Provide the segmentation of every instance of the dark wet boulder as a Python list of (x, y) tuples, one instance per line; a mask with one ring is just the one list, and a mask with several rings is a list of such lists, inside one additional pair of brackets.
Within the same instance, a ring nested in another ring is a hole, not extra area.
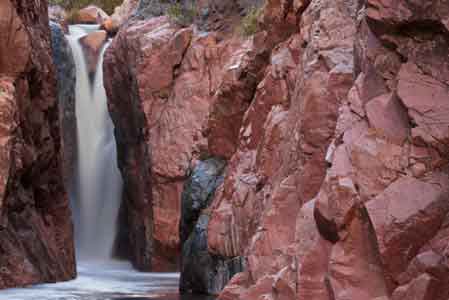
[(183, 245), (180, 286), (181, 293), (219, 294), (232, 277), (236, 274), (244, 271), (245, 267), (245, 261), (243, 257), (229, 258), (225, 258), (209, 253), (207, 245), (207, 229), (209, 221), (209, 216), (204, 212), (199, 218), (192, 232), (187, 240)]
[(193, 230), (202, 210), (203, 210), (209, 206), (211, 202), (216, 189), (223, 181), (223, 176), (222, 176), (225, 166), (225, 161), (218, 159), (212, 158), (205, 161), (200, 161), (193, 171), (188, 181), (185, 183), (181, 201), (181, 218), (179, 231), (181, 244), (183, 244), (189, 237)]
[(226, 161), (216, 158), (210, 158), (210, 159), (198, 162), (184, 186), (182, 197), (182, 203), (180, 227), (180, 238), (182, 249), (180, 291), (184, 293), (192, 292), (196, 293), (217, 294), (223, 289), (226, 284), (235, 274), (243, 271), (244, 267), (244, 262), (242, 258), (225, 258), (211, 254), (208, 250), (208, 243), (207, 230), (209, 221), (208, 208), (211, 204), (216, 190), (223, 182), (223, 175), (226, 165)]
[(56, 69), (57, 85), (57, 98), (59, 105), (59, 110), (61, 126), (63, 161), (63, 171), (64, 181), (69, 192), (72, 190), (71, 179), (74, 176), (77, 152), (77, 137), (76, 114), (75, 94), (76, 80), (76, 68), (72, 52), (68, 42), (60, 25), (54, 22), (50, 22), (51, 35), (52, 41), (52, 51), (53, 61)]

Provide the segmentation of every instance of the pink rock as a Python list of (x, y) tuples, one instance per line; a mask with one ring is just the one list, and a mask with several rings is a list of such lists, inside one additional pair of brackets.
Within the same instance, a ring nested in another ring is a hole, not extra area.
[(368, 118), (372, 126), (377, 130), (379, 135), (383, 135), (389, 140), (399, 145), (403, 144), (409, 134), (409, 129), (407, 113), (405, 109), (401, 104), (396, 96), (391, 94), (385, 94), (374, 99), (367, 103), (366, 108)]
[(94, 5), (90, 5), (86, 7), (79, 10), (71, 21), (72, 23), (91, 24), (102, 24), (103, 21), (108, 18), (108, 16), (106, 12), (105, 12), (100, 8)]
[(449, 139), (449, 135), (446, 124), (449, 122), (449, 116), (443, 112), (449, 111), (449, 95), (447, 91), (447, 86), (429, 76), (424, 74), (417, 66), (412, 63), (408, 63), (403, 66), (399, 74), (398, 90), (398, 94), (404, 104), (409, 111), (409, 115), (416, 125), (416, 127), (412, 129), (415, 137), (422, 139), (426, 143), (437, 146), (445, 141)]
[(427, 273), (438, 279), (443, 279), (449, 275), (449, 267), (444, 265), (444, 258), (440, 255), (430, 250), (419, 254), (413, 259), (407, 268), (407, 270), (399, 276), (399, 284), (403, 285), (407, 284), (423, 273)]
[(410, 177), (401, 178), (390, 186), (379, 196), (367, 203), (367, 211), (373, 223), (383, 261), (390, 275), (395, 279), (403, 272), (410, 261), (417, 254), (420, 247), (424, 246), (427, 241), (436, 234), (441, 225), (444, 218), (449, 209), (449, 204), (445, 198), (449, 182), (447, 176), (443, 174), (435, 174), (434, 176), (423, 181)]
[(355, 205), (349, 218), (346, 222), (347, 226), (344, 232), (344, 236), (332, 249), (329, 262), (329, 279), (334, 299), (388, 299), (389, 293), (384, 275), (383, 265), (380, 259), (375, 234), (368, 216), (364, 207), (358, 207)]
[(432, 300), (436, 299), (437, 293), (436, 293), (439, 284), (437, 280), (433, 279), (429, 274), (423, 274), (415, 279), (409, 284), (403, 287), (399, 287), (393, 294), (391, 299), (394, 300), (410, 299), (411, 300)]
[(247, 286), (249, 278), (248, 279), (249, 274), (247, 273), (238, 273), (230, 280), (228, 284), (225, 288), (220, 294), (218, 298), (220, 300), (235, 300), (239, 299), (239, 296), (244, 293), (244, 292), (247, 288)]
[(319, 233), (313, 213), (316, 200), (312, 200), (302, 207), (297, 219), (296, 226), (296, 239), (295, 237), (297, 268), (297, 299), (300, 300), (314, 299), (319, 300), (326, 300), (330, 299), (330, 293), (328, 285), (328, 269), (330, 253), (332, 244), (324, 239)]

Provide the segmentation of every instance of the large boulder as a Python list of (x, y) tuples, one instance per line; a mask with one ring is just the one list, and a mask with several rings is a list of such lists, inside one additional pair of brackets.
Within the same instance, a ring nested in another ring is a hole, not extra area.
[(71, 19), (70, 22), (74, 24), (100, 24), (100, 25), (109, 17), (107, 13), (105, 11), (98, 7), (94, 5), (90, 5), (86, 7), (81, 9), (74, 14)]
[(95, 75), (97, 71), (98, 63), (101, 56), (101, 53), (108, 39), (106, 31), (98, 30), (99, 31), (94, 31), (81, 38), (80, 41), (86, 61), (88, 70), (89, 76), (93, 82)]

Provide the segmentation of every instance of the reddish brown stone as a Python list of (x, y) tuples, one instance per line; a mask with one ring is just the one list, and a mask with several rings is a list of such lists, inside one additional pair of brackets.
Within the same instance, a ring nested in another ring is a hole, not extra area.
[(107, 13), (102, 10), (102, 9), (98, 7), (93, 5), (90, 5), (86, 7), (79, 10), (71, 21), (72, 23), (77, 24), (81, 23), (82, 24), (102, 24), (104, 20), (108, 18), (108, 17)]
[(26, 28), (21, 19), (17, 13), (13, 3), (9, 0), (5, 0), (0, 3), (0, 28), (2, 29), (0, 32), (0, 40), (2, 41), (0, 44), (0, 74), (16, 77), (25, 70), (28, 61), (30, 57), (30, 38), (26, 31)]
[(52, 282), (73, 279), (76, 273), (73, 240), (73, 231), (68, 198), (63, 182), (59, 115), (58, 104), (56, 100), (56, 78), (51, 54), (50, 33), (48, 22), (47, 6), (40, 2), (17, 0), (4, 0), (0, 5), (0, 109), (0, 221), (2, 230), (0, 230), (0, 288), (16, 287), (45, 282)]
[(449, 187), (449, 182), (447, 176), (442, 174), (436, 175), (434, 177), (423, 181), (407, 177), (400, 179), (394, 183), (380, 195), (371, 201), (367, 203), (367, 209), (375, 229), (383, 261), (391, 275), (396, 279), (399, 274), (403, 272), (410, 261), (418, 252), (419, 248), (423, 246), (432, 237), (436, 234), (441, 225), (446, 214), (449, 210), (449, 204), (446, 197)]
[[(431, 288), (436, 280), (444, 285), (446, 281), (443, 262), (423, 255), (431, 250), (444, 259), (449, 238), (446, 197), (449, 186), (447, 179), (447, 86), (449, 82), (447, 52), (447, 19), (449, 7), (442, 1), (411, 4), (407, 1), (386, 1), (368, 0), (365, 7), (361, 1), (274, 1), (267, 1), (257, 21), (262, 31), (247, 39), (212, 33), (198, 35), (193, 29), (178, 29), (162, 17), (129, 25), (112, 46), (119, 53), (107, 63), (107, 70), (116, 70), (106, 84), (112, 99), (110, 105), (117, 128), (122, 167), (129, 188), (142, 187), (131, 198), (141, 201), (153, 199), (156, 246), (168, 253), (179, 243), (174, 239), (178, 217), (180, 192), (190, 165), (202, 156), (217, 155), (228, 159), (228, 165), (223, 186), (217, 192), (209, 213), (208, 246), (211, 253), (220, 257), (246, 257), (247, 270), (235, 277), (221, 295), (220, 299), (308, 299), (331, 300), (367, 299), (386, 300), (392, 296), (427, 300), (432, 289), (435, 299), (445, 300), (447, 290)], [(230, 6), (241, 7), (235, 1), (222, 3), (222, 13), (231, 11)], [(110, 66), (132, 61), (125, 71)], [(209, 24), (232, 26), (224, 18)], [(132, 86), (132, 100), (120, 90), (126, 90), (126, 86)], [(125, 82), (114, 89), (115, 76)], [(210, 2), (201, 0), (201, 9)], [(119, 115), (126, 111), (134, 118)]]
[(409, 134), (409, 127), (407, 113), (405, 109), (401, 104), (395, 95), (387, 94), (376, 98), (367, 103), (366, 108), (368, 119), (371, 125), (377, 130), (379, 135), (384, 136), (389, 140), (397, 144), (402, 145), (408, 136)]
[(436, 299), (437, 295), (438, 287), (439, 282), (427, 274), (422, 274), (422, 275), (413, 280), (411, 283), (406, 286), (400, 287), (394, 292), (391, 299), (394, 300), (410, 299), (411, 300), (432, 300)]

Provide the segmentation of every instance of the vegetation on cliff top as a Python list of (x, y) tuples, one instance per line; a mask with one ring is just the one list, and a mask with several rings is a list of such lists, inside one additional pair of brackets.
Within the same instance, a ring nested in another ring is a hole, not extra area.
[(241, 21), (240, 28), (241, 33), (245, 36), (250, 36), (260, 31), (260, 28), (258, 20), (263, 10), (263, 6), (261, 7), (252, 7)]
[(95, 5), (103, 9), (106, 13), (111, 14), (114, 12), (114, 8), (122, 4), (123, 0), (49, 0), (50, 5), (59, 5), (70, 11), (74, 13), (78, 10), (85, 7), (89, 5)]
[(188, 26), (194, 22), (198, 14), (196, 7), (192, 5), (183, 5), (179, 3), (174, 3), (169, 6), (167, 10), (167, 14), (173, 22), (174, 22), (181, 26)]

